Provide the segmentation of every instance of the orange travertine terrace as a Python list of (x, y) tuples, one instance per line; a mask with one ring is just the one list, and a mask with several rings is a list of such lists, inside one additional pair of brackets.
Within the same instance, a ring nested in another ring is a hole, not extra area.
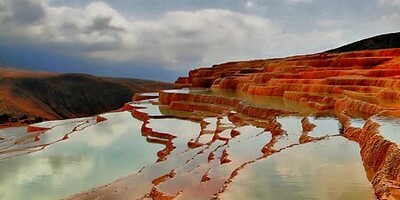
[(253, 95), (276, 96), (299, 102), (310, 108), (320, 111), (334, 111), (339, 114), (343, 111), (349, 115), (362, 115), (366, 117), (378, 114), (382, 114), (390, 116), (397, 116), (399, 107), (396, 103), (400, 98), (400, 75), (400, 49), (387, 49), (383, 50), (373, 50), (344, 53), (324, 53), (302, 56), (297, 56), (281, 59), (276, 59), (234, 62), (216, 65), (210, 68), (201, 68), (189, 71), (189, 77), (180, 77), (175, 83), (195, 87), (210, 87), (214, 89), (230, 89)]
[[(361, 150), (361, 155), (368, 178), (374, 187), (377, 197), (383, 199), (400, 198), (400, 150), (398, 145), (381, 136), (378, 129), (380, 125), (372, 120), (373, 116), (400, 117), (400, 49), (369, 50), (343, 53), (325, 53), (277, 59), (231, 62), (213, 66), (209, 68), (204, 67), (191, 70), (188, 77), (180, 77), (175, 83), (190, 87), (203, 87), (215, 90), (234, 90), (244, 94), (280, 97), (284, 99), (297, 102), (313, 111), (313, 115), (323, 115), (327, 114), (337, 116), (343, 128), (344, 136), (359, 143)], [(172, 109), (189, 111), (200, 110), (218, 113), (226, 112), (225, 106), (233, 107), (237, 113), (253, 117), (264, 118), (287, 112), (279, 109), (271, 109), (243, 104), (239, 99), (212, 95), (165, 92), (161, 92), (159, 98), (160, 104), (169, 105)], [(361, 117), (368, 121), (360, 128), (352, 127), (350, 121), (351, 117)], [(312, 125), (306, 120), (302, 120), (303, 130), (312, 129)], [(272, 135), (279, 134), (279, 127), (275, 127), (271, 122), (270, 127)], [(300, 139), (304, 142), (315, 139), (305, 135)], [(267, 145), (263, 154), (269, 154)], [(234, 120), (236, 116), (231, 113), (229, 117)], [(239, 116), (236, 121), (241, 122)]]

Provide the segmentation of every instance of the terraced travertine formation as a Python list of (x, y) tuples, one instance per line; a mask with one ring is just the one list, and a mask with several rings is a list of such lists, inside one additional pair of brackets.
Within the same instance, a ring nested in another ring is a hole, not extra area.
[[(343, 135), (359, 143), (364, 166), (373, 185), (378, 198), (399, 198), (400, 163), (399, 145), (384, 138), (379, 131), (380, 123), (374, 122), (373, 117), (399, 118), (400, 82), (400, 49), (385, 49), (383, 50), (372, 50), (342, 53), (324, 53), (302, 56), (297, 56), (281, 59), (258, 60), (246, 62), (232, 62), (213, 66), (209, 68), (201, 68), (190, 71), (188, 77), (181, 77), (175, 82), (193, 87), (209, 87), (215, 90), (234, 90), (245, 94), (280, 97), (285, 100), (297, 102), (310, 110), (313, 115), (323, 115), (332, 114), (338, 117), (343, 127)], [(184, 97), (180, 94), (161, 94), (160, 99), (161, 103), (170, 105), (173, 109), (190, 110), (197, 110), (197, 104), (191, 102), (203, 102), (213, 104), (200, 109), (215, 112), (214, 104), (222, 104), (232, 106), (236, 106), (236, 110), (245, 114), (264, 118), (272, 115), (264, 113), (266, 109), (252, 108), (243, 109), (241, 103), (231, 101), (228, 103), (222, 102), (218, 99), (210, 100), (203, 96), (201, 97), (188, 95)], [(362, 128), (351, 127), (350, 117), (360, 117), (368, 120)]]
[[(124, 110), (131, 112), (133, 117), (142, 121), (141, 134), (150, 142), (161, 144), (165, 146), (157, 153), (158, 159), (156, 163), (145, 167), (137, 173), (100, 187), (69, 197), (71, 199), (107, 199), (111, 198), (154, 199), (182, 199), (195, 198), (200, 199), (252, 198), (261, 193), (262, 198), (335, 198), (330, 192), (328, 196), (301, 196), (307, 193), (305, 188), (294, 196), (284, 196), (291, 193), (291, 187), (279, 194), (270, 194), (275, 191), (266, 185), (244, 186), (249, 182), (247, 177), (260, 166), (263, 170), (252, 183), (260, 183), (273, 169), (265, 166), (284, 155), (293, 154), (300, 158), (319, 157), (313, 154), (303, 154), (301, 149), (325, 146), (330, 146), (343, 139), (357, 142), (361, 150), (360, 154), (366, 176), (372, 185), (377, 199), (400, 199), (400, 154), (397, 142), (387, 138), (380, 128), (379, 120), (383, 118), (397, 124), (400, 106), (396, 103), (400, 97), (400, 49), (387, 49), (342, 53), (326, 53), (277, 59), (234, 62), (196, 69), (189, 72), (189, 76), (179, 78), (176, 83), (193, 88), (189, 90), (172, 90), (160, 92), (158, 100), (148, 101), (142, 96), (137, 96), (138, 101), (124, 105)], [(198, 131), (180, 133), (175, 127), (189, 122), (199, 125)], [(327, 183), (331, 185), (336, 176), (346, 180), (351, 177), (343, 172), (334, 172), (327, 168), (325, 173), (319, 175), (322, 180), (325, 174), (334, 174)], [(373, 198), (366, 192), (361, 192), (364, 196), (350, 196), (357, 190), (345, 194), (337, 189), (337, 198)], [(327, 164), (332, 160), (328, 159), (317, 164), (337, 166), (341, 164)], [(339, 184), (339, 188), (352, 187), (343, 182)], [(351, 152), (343, 152), (337, 157), (346, 157)], [(270, 179), (266, 182), (273, 185), (274, 181)], [(349, 169), (356, 167), (346, 164)]]
[[(191, 70), (188, 77), (181, 77), (176, 82), (191, 89), (165, 90), (158, 93), (137, 94), (132, 103), (126, 103), (119, 113), (109, 114), (67, 122), (42, 123), (29, 126), (26, 133), (0, 135), (0, 164), (16, 157), (21, 158), (27, 154), (34, 154), (55, 145), (66, 143), (73, 137), (76, 142), (81, 137), (105, 129), (112, 134), (125, 129), (127, 124), (114, 125), (117, 119), (129, 118), (140, 125), (131, 134), (139, 135), (147, 142), (145, 151), (157, 152), (153, 163), (143, 163), (142, 168), (134, 173), (110, 183), (65, 198), (67, 199), (245, 199), (400, 199), (400, 151), (392, 125), (400, 124), (398, 99), (400, 99), (400, 48), (342, 53), (326, 53), (277, 59), (233, 62)], [(107, 117), (121, 116), (115, 119)], [(120, 148), (111, 146), (106, 148)]]
[[(261, 185), (248, 189), (231, 190), (230, 187), (237, 187), (237, 179), (245, 177), (247, 172), (252, 172), (254, 167), (272, 159), (278, 159), (284, 154), (289, 155), (295, 151), (298, 158), (298, 164), (305, 164), (311, 171), (318, 170), (325, 171), (324, 175), (307, 175), (303, 183), (298, 183), (306, 188), (300, 195), (290, 187), (292, 179), (288, 178), (286, 186), (282, 186), (285, 192), (266, 193), (260, 197), (242, 194), (241, 198), (256, 198), (267, 199), (292, 198), (303, 199), (328, 197), (332, 199), (343, 197), (359, 199), (374, 199), (373, 192), (369, 184), (363, 186), (362, 176), (366, 180), (365, 173), (357, 159), (349, 155), (358, 156), (358, 152), (350, 151), (346, 148), (339, 150), (338, 146), (352, 146), (351, 142), (343, 138), (338, 131), (337, 119), (330, 117), (320, 119), (301, 115), (300, 111), (275, 109), (253, 105), (242, 98), (235, 98), (222, 95), (215, 95), (203, 94), (208, 90), (172, 90), (160, 92), (159, 102), (156, 98), (150, 101), (142, 100), (126, 104), (123, 110), (131, 112), (133, 117), (143, 122), (141, 128), (141, 134), (150, 143), (162, 144), (164, 147), (157, 152), (158, 159), (155, 163), (145, 166), (136, 173), (100, 187), (68, 197), (67, 199), (216, 199), (232, 199), (236, 192), (244, 191), (253, 194), (257, 189), (264, 190), (267, 185)], [(276, 176), (274, 168), (267, 167), (264, 172), (258, 174), (259, 178), (254, 180), (256, 184), (263, 177)], [(321, 192), (316, 188), (308, 187), (307, 179), (313, 184), (327, 184)], [(308, 157), (316, 159), (317, 164), (308, 160), (300, 161)], [(344, 160), (334, 158), (338, 155), (332, 152), (338, 152)], [(270, 179), (270, 185), (279, 184)], [(320, 181), (324, 176), (329, 182)], [(349, 172), (343, 171), (343, 167), (348, 168)], [(336, 194), (329, 194), (332, 189)], [(352, 182), (358, 185), (353, 188)], [(299, 168), (300, 173), (305, 169)], [(303, 151), (308, 148), (312, 151)], [(339, 166), (338, 170), (333, 166)]]

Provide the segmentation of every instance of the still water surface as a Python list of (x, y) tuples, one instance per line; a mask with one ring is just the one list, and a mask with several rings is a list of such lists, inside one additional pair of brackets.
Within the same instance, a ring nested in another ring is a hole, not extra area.
[(359, 148), (357, 144), (340, 137), (334, 137), (327, 140), (301, 145), (285, 150), (278, 154), (273, 155), (269, 158), (264, 159), (253, 164), (243, 171), (239, 175), (228, 189), (221, 197), (225, 199), (311, 199), (352, 199), (356, 200), (375, 199), (375, 197), (371, 186), (367, 180), (359, 154)]
[[(160, 119), (150, 119), (148, 126), (156, 131), (173, 134), (178, 137), (172, 141), (175, 148), (170, 153), (164, 162), (154, 163), (158, 158), (156, 153), (166, 146), (147, 142), (140, 130), (143, 123), (135, 118), (128, 112), (102, 114), (107, 120), (97, 124), (91, 119), (82, 119), (42, 123), (42, 127), (54, 127), (41, 136), (39, 143), (56, 141), (67, 133), (71, 133), (68, 138), (48, 146), (43, 150), (21, 156), (0, 160), (0, 199), (57, 199), (101, 185), (109, 183), (119, 178), (142, 171), (133, 177), (132, 186), (137, 188), (137, 193), (146, 193), (152, 186), (151, 181), (173, 170), (177, 173), (175, 177), (158, 185), (159, 190), (172, 194), (185, 190), (178, 195), (178, 199), (207, 199), (222, 187), (233, 171), (243, 166), (227, 187), (225, 193), (221, 194), (221, 199), (374, 199), (374, 193), (367, 179), (360, 157), (358, 144), (337, 135), (340, 129), (337, 119), (332, 117), (320, 118), (309, 117), (309, 121), (317, 126), (307, 134), (313, 137), (330, 136), (322, 140), (299, 145), (299, 137), (303, 134), (301, 122), (303, 116), (290, 116), (276, 117), (286, 134), (273, 139), (271, 133), (261, 128), (248, 125), (237, 127), (225, 116), (219, 119), (211, 117), (204, 119), (205, 127), (201, 126), (199, 122), (172, 118)], [(299, 111), (300, 106), (290, 104), (277, 98), (255, 100), (247, 97), (246, 101), (251, 104), (279, 109), (284, 107)], [(164, 107), (159, 107), (148, 102), (136, 105), (144, 107), (139, 111), (148, 113), (153, 116), (181, 114)], [(25, 133), (25, 128), (1, 129), (0, 135), (18, 136)], [(274, 144), (272, 148), (279, 151), (263, 158), (262, 148), (268, 143)], [(188, 141), (198, 140), (203, 146), (191, 149), (187, 147)], [(182, 90), (181, 93), (210, 93), (210, 91)], [(228, 140), (213, 140), (214, 132), (220, 129), (219, 136)], [(222, 163), (221, 158), (225, 151), (231, 162)], [(241, 134), (233, 138), (229, 135), (233, 128)], [(206, 172), (211, 180), (203, 183), (202, 178)], [(383, 125), (383, 130), (393, 131), (394, 129)], [(5, 141), (0, 146), (10, 144)], [(236, 97), (234, 93), (227, 95)]]
[[(73, 134), (66, 140), (49, 146), (44, 150), (26, 155), (0, 161), (0, 199), (9, 200), (23, 200), (30, 199), (34, 200), (55, 199), (63, 197), (104, 184), (108, 183), (116, 179), (136, 172), (146, 165), (154, 162), (157, 158), (156, 153), (164, 146), (156, 144), (148, 143), (140, 133), (141, 122), (133, 118), (129, 112), (123, 112), (121, 113), (113, 113), (104, 115), (108, 120), (98, 124), (90, 126), (79, 132)], [(59, 125), (57, 129), (51, 130), (43, 135), (48, 136), (69, 132), (71, 127)], [(21, 132), (21, 127), (15, 129)], [(62, 125), (63, 121), (58, 122)]]

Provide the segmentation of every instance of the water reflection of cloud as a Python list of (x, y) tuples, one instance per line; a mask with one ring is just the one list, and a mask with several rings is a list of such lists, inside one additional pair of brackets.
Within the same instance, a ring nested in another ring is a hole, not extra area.
[(398, 132), (399, 129), (400, 131), (400, 120), (395, 118), (389, 118), (379, 117), (375, 117), (374, 120), (375, 121), (380, 124), (379, 131), (382, 136), (391, 141), (397, 143), (395, 144), (400, 144), (400, 135)]
[(34, 124), (32, 126), (47, 128), (50, 128), (60, 126), (60, 125), (65, 126), (66, 124), (73, 123), (71, 124), (82, 122), (88, 120), (93, 120), (93, 117), (83, 117), (81, 118), (75, 118), (71, 119), (59, 120), (46, 121)]
[[(58, 198), (67, 193), (60, 193), (59, 186), (66, 187), (65, 183), (68, 182), (72, 184), (68, 187), (76, 187), (85, 175), (92, 171), (94, 167), (92, 162), (88, 158), (54, 157), (44, 155), (33, 158), (10, 160), (6, 163), (0, 163), (2, 169), (6, 168), (8, 170), (2, 170), (0, 177), (4, 177), (0, 181), (0, 196), (4, 199), (26, 199), (28, 193), (29, 199), (35, 200), (35, 199), (39, 200), (49, 198)], [(63, 162), (60, 166), (57, 162)], [(70, 162), (71, 159), (75, 160), (74, 162)], [(57, 191), (54, 193), (48, 191), (50, 191)]]
[[(140, 126), (140, 122), (133, 120), (131, 114), (128, 112), (124, 112), (120, 113), (112, 113), (101, 115), (107, 119), (107, 120), (90, 128), (90, 131), (97, 133), (95, 134), (87, 134), (86, 140), (90, 146), (97, 147), (107, 148), (112, 144), (115, 139), (125, 134), (134, 128)], [(134, 134), (136, 133), (131, 133)]]
[[(74, 133), (70, 135), (69, 139), (50, 145), (44, 150), (10, 159), (0, 161), (0, 195), (0, 199), (55, 199), (67, 196), (77, 192), (89, 189), (96, 186), (110, 182), (116, 179), (136, 172), (144, 166), (155, 162), (157, 158), (156, 153), (163, 148), (162, 145), (150, 144), (145, 139), (140, 133), (140, 126), (142, 122), (135, 119), (127, 112), (113, 113), (104, 115), (108, 120)], [(70, 126), (63, 127), (61, 126), (45, 134), (66, 134), (63, 132), (71, 130)]]
[(197, 123), (185, 120), (175, 119), (151, 119), (150, 118), (148, 127), (152, 128), (156, 131), (158, 131), (172, 134), (178, 137), (172, 141), (175, 144), (184, 144), (186, 148), (186, 143), (191, 139), (196, 138), (200, 133), (201, 128), (199, 123)]
[(301, 120), (302, 118), (298, 116), (288, 116), (290, 117), (285, 117), (279, 118), (277, 119), (278, 123), (279, 123), (282, 125), (282, 129), (286, 131), (289, 135), (290, 134), (300, 135), (302, 132)]
[(311, 136), (315, 137), (319, 137), (327, 135), (331, 135), (338, 134), (339, 132), (339, 122), (334, 118), (316, 118), (308, 117), (309, 121), (317, 126), (308, 134)]
[[(247, 198), (276, 199), (341, 199), (345, 197), (349, 199), (374, 199), (372, 188), (366, 177), (359, 155), (359, 149), (356, 144), (341, 138), (333, 138), (330, 140), (298, 146), (281, 152), (268, 158), (253, 164), (241, 172), (232, 185), (228, 187), (228, 191), (223, 197)], [(348, 146), (345, 148), (341, 147)]]

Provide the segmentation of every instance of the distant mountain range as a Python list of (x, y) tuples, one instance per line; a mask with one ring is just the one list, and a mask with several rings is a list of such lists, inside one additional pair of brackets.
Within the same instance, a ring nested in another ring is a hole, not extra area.
[(51, 120), (90, 116), (120, 108), (127, 102), (131, 101), (134, 94), (138, 92), (144, 92), (155, 91), (174, 87), (174, 84), (162, 82), (138, 79), (100, 77), (84, 74), (58, 74), (37, 72), (23, 71), (11, 69), (0, 69), (0, 124), (9, 122), (16, 123), (30, 123), (49, 119)]
[(377, 36), (365, 39), (348, 44), (328, 51), (326, 52), (330, 53), (336, 53), (353, 51), (366, 50), (381, 49), (396, 48), (400, 48), (400, 32), (396, 32), (398, 33), (390, 33)]

